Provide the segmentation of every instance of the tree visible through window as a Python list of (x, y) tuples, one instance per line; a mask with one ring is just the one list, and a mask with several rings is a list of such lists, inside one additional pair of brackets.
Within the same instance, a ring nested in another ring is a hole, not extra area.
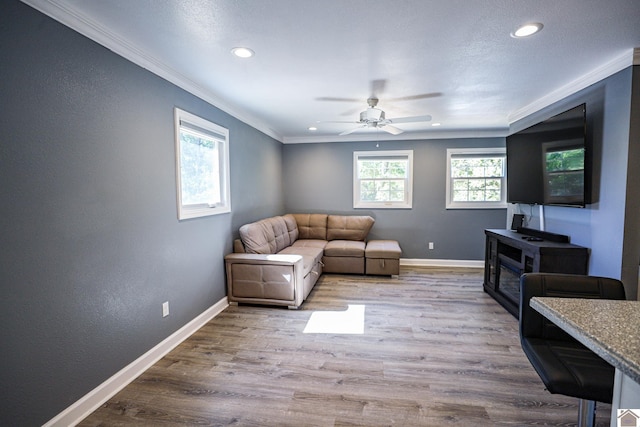
[(228, 150), (228, 133), (226, 129), (186, 112), (176, 109), (176, 155), (178, 206), (179, 219), (184, 219), (230, 212)]
[(181, 148), (180, 152), (182, 205), (204, 205), (211, 206), (220, 203), (220, 179), (219, 175), (220, 165), (219, 150), (216, 142), (213, 138), (193, 132), (187, 129), (181, 128), (180, 133)]
[(491, 149), (474, 150), (464, 149), (456, 150), (451, 148), (447, 152), (448, 163), (447, 208), (470, 208), (505, 207), (505, 158), (504, 149), (495, 150)]
[(412, 162), (413, 156), (411, 151), (379, 151), (375, 152), (354, 152), (354, 208), (410, 208), (412, 203), (411, 199), (412, 195), (411, 189), (412, 185)]

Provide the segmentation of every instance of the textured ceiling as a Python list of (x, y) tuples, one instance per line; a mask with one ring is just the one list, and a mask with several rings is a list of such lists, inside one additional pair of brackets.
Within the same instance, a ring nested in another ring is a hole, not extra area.
[[(112, 0), (22, 0), (36, 8), (276, 138), (284, 142), (304, 142), (372, 139), (397, 139), (460, 136), (506, 135), (510, 123), (632, 63), (633, 49), (640, 46), (640, 0), (430, 0)], [(370, 95), (377, 96), (388, 118), (429, 115), (442, 126), (435, 128), (430, 123), (398, 124), (405, 132), (397, 137), (369, 128), (340, 138), (337, 134), (353, 128)], [(540, 22), (545, 26), (540, 33), (524, 40), (509, 36), (521, 23)], [(234, 46), (246, 46), (257, 52), (253, 58), (241, 60), (229, 54)], [(355, 123), (316, 123), (320, 121), (351, 121)]]

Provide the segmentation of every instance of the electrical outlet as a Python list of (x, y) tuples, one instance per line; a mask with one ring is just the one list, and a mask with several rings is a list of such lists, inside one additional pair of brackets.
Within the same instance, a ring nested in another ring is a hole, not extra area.
[(435, 249), (434, 248), (434, 242), (429, 242), (428, 244), (428, 248), (431, 250)]
[(163, 317), (167, 317), (169, 314), (169, 302), (167, 301), (162, 304), (162, 313)]

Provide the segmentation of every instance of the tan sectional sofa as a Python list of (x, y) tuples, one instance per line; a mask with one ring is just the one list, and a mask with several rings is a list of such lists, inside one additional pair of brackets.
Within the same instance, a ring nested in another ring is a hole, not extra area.
[[(240, 302), (287, 306), (291, 308), (298, 308), (306, 298), (322, 273), (340, 273), (365, 274), (367, 264), (366, 260), (367, 236), (375, 220), (369, 216), (354, 216), (319, 214), (288, 214), (269, 218), (245, 225), (240, 228), (240, 238), (234, 242), (234, 253), (225, 257), (229, 303)], [(399, 274), (394, 269), (375, 268), (372, 274)], [(397, 250), (389, 252), (398, 262), (400, 255), (399, 246), (395, 243)], [(380, 256), (379, 250), (374, 255)]]

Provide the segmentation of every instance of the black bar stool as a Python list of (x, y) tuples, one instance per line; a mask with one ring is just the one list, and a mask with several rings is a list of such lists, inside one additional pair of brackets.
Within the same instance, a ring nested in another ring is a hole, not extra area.
[(578, 421), (579, 426), (593, 426), (595, 422), (595, 402), (612, 403), (615, 368), (558, 327), (535, 310), (530, 307), (529, 302), (533, 296), (544, 297), (586, 298), (625, 300), (624, 286), (619, 280), (592, 276), (545, 273), (526, 273), (520, 277), (520, 313), (519, 324), (521, 347), (550, 393), (566, 395), (580, 399)]

